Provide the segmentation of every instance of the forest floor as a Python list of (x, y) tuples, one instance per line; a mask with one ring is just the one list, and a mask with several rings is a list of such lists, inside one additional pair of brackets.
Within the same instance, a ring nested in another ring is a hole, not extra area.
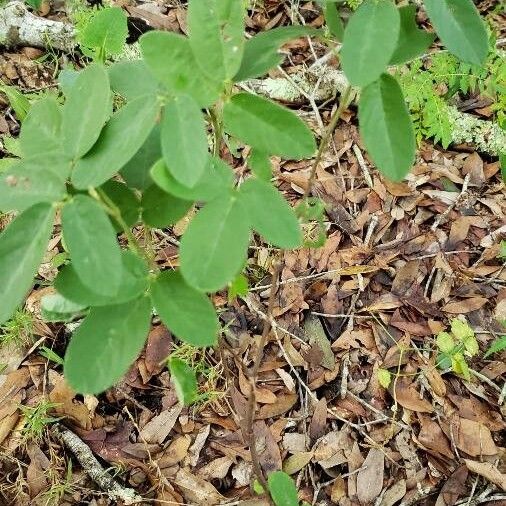
[[(275, 262), (282, 265), (272, 312), (275, 320), (259, 373), (258, 410), (253, 428), (264, 472), (283, 469), (295, 478), (301, 501), (318, 505), (410, 506), (416, 504), (506, 506), (506, 352), (485, 354), (505, 331), (499, 321), (506, 318), (506, 275), (503, 239), (506, 234), (506, 191), (498, 161), (466, 144), (445, 149), (426, 140), (420, 143), (415, 167), (405, 181), (394, 184), (381, 176), (368, 159), (358, 134), (355, 108), (348, 108), (319, 167), (313, 192), (326, 206), (325, 221), (305, 232), (317, 239), (323, 229), (327, 239), (321, 247), (285, 252), (282, 257), (257, 237), (251, 245), (247, 269), (249, 295), (230, 301), (224, 292), (213, 297), (223, 326), (224, 351), (201, 351), (174, 341), (170, 333), (155, 319), (144, 351), (120, 383), (99, 396), (77, 396), (64, 381), (61, 362), (70, 333), (69, 325), (48, 325), (40, 317), (40, 298), (48, 291), (62, 254), (61, 235), (56, 232), (25, 308), (1, 331), (0, 344), (0, 505), (121, 504), (101, 490), (61, 441), (61, 427), (68, 427), (124, 486), (134, 488), (146, 504), (239, 504), (257, 506), (269, 503), (252, 493), (252, 460), (239, 428), (250, 388), (246, 376), (262, 332)], [(0, 79), (30, 94), (54, 85), (59, 67), (79, 60), (79, 54), (46, 54), (34, 47), (0, 52)], [(265, 0), (249, 13), (249, 33), (291, 23), (294, 15), (319, 28), (324, 23), (315, 3)], [(145, 24), (185, 33), (185, 6), (179, 2), (127, 5), (132, 39)], [(190, 408), (180, 407), (164, 361), (172, 353), (193, 363), (199, 374), (199, 400)], [(273, 160), (277, 186), (294, 206), (302, 199), (312, 161), (288, 162)], [(160, 267), (178, 266), (178, 240), (187, 224), (184, 219), (172, 229), (152, 231)], [(307, 37), (284, 46), (287, 73), (315, 59)], [(8, 102), (0, 99), (0, 124), (5, 156), (20, 124)], [(479, 349), (461, 356), (441, 356), (444, 346), (436, 336), (444, 331), (452, 332), (455, 343), (476, 339)], [(245, 174), (247, 151), (225, 146), (221, 156), (233, 166), (238, 180)], [(322, 123), (327, 123), (335, 103), (319, 104)], [(43, 10), (42, 15), (61, 20), (63, 5)], [(484, 15), (496, 8), (497, 1), (476, 2)], [(498, 32), (506, 30), (506, 16), (495, 13)], [(310, 118), (315, 116), (309, 104), (298, 106)], [(478, 94), (464, 97), (482, 108)]]

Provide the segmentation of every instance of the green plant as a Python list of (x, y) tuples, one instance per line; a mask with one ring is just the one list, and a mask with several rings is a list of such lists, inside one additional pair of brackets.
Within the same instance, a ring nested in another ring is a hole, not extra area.
[[(286, 250), (304, 245), (300, 222), (322, 219), (323, 209), (309, 198), (317, 167), (352, 93), (348, 87), (318, 147), (308, 126), (289, 109), (250, 93), (238, 92), (236, 83), (263, 75), (280, 63), (279, 46), (300, 35), (324, 36), (320, 31), (300, 26), (276, 28), (245, 40), (245, 8), (238, 0), (188, 0), (188, 37), (166, 32), (150, 31), (139, 40), (143, 59), (103, 66), (107, 54), (119, 47), (119, 38), (112, 43), (102, 25), (86, 39), (96, 61), (80, 72), (67, 72), (59, 76), (65, 104), (47, 96), (32, 105), (19, 134), (20, 159), (0, 175), (0, 209), (19, 213), (0, 236), (0, 323), (8, 320), (31, 287), (53, 229), (56, 213), (61, 219), (63, 242), (70, 259), (60, 270), (54, 284), (57, 295), (42, 301), (43, 312), (52, 322), (86, 315), (69, 343), (64, 360), (64, 377), (81, 393), (99, 393), (121, 379), (144, 345), (154, 310), (179, 341), (197, 347), (216, 346), (220, 325), (209, 294), (232, 286), (245, 267), (251, 232), (257, 233), (274, 246)], [(341, 65), (352, 86), (360, 88), (359, 119), (361, 135), (372, 159), (387, 177), (398, 180), (408, 174), (415, 157), (415, 136), (401, 88), (388, 69), (424, 53), (434, 38), (417, 28), (411, 6), (398, 8), (392, 0), (365, 0), (351, 16), (342, 34)], [(487, 30), (470, 0), (425, 0), (426, 9), (446, 47), (461, 59), (480, 65), (488, 52)], [(141, 245), (132, 227), (163, 228), (174, 224), (192, 209), (198, 209), (180, 241), (178, 270), (161, 272), (148, 246)], [(316, 154), (304, 198), (296, 213), (271, 183), (270, 155), (299, 160)], [(247, 161), (252, 174), (238, 186), (231, 168), (220, 158), (224, 141), (249, 145), (254, 153)], [(170, 366), (181, 401), (194, 399), (194, 375), (173, 355)], [(339, 12), (334, 1), (324, 12), (333, 19), (336, 34)], [(128, 248), (122, 250), (116, 234), (120, 233)], [(265, 344), (269, 325), (265, 326), (262, 340)], [(261, 354), (253, 367), (258, 371)]]
[(31, 440), (39, 441), (45, 433), (48, 425), (57, 421), (61, 418), (57, 417), (54, 417), (49, 414), (59, 404), (50, 402), (45, 399), (41, 399), (35, 406), (28, 406), (20, 405), (19, 407), (24, 418), (21, 432), (21, 436), (24, 442)]
[[(294, 481), (288, 474), (282, 471), (276, 471), (269, 474), (267, 482), (269, 493), (275, 506), (299, 506), (299, 503), (297, 489)], [(259, 495), (266, 493), (262, 485), (258, 480), (254, 480), (253, 485), (253, 490)]]
[(20, 347), (30, 346), (33, 342), (33, 338), (34, 320), (32, 314), (24, 310), (16, 310), (12, 317), (3, 325), (0, 328), (0, 344), (13, 344)]
[(451, 332), (440, 332), (436, 338), (436, 345), (440, 352), (437, 358), (437, 364), (442, 369), (450, 369), (456, 373), (462, 375), (466, 380), (470, 381), (470, 374), (468, 365), (466, 361), (466, 357), (473, 357), (478, 353), (479, 349), (477, 340), (472, 329), (467, 322), (456, 318), (451, 321)]

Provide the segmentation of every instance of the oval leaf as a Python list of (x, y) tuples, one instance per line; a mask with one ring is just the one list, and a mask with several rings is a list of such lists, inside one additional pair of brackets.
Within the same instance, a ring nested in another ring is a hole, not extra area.
[(213, 199), (218, 195), (225, 192), (233, 187), (233, 183), (234, 177), (231, 168), (219, 158), (209, 157), (207, 165), (202, 176), (194, 187), (189, 188), (176, 181), (169, 172), (163, 160), (159, 160), (151, 169), (151, 177), (156, 184), (166, 192), (180, 199), (194, 201), (200, 201), (205, 202)]
[(19, 137), (21, 151), (24, 157), (47, 155), (47, 152), (61, 151), (61, 128), (62, 114), (58, 103), (54, 97), (46, 97), (37, 101), (32, 105), (28, 114), (22, 125)]
[(181, 404), (188, 406), (193, 403), (197, 396), (197, 380), (195, 370), (193, 369), (182, 360), (178, 358), (170, 358), (168, 363), (172, 381), (175, 387), (177, 396)]
[(131, 101), (114, 114), (102, 132), (99, 139), (90, 152), (83, 158), (78, 161), (72, 175), (72, 182), (77, 189), (86, 189), (91, 186), (98, 186), (104, 183), (127, 163), (143, 145), (154, 125), (158, 112), (158, 106), (156, 97), (144, 96)]
[(66, 92), (66, 100), (63, 109), (62, 123), (63, 145), (66, 153), (75, 160), (88, 152), (97, 140), (111, 110), (111, 101), (108, 75), (103, 66), (98, 64), (91, 64), (78, 74), (75, 80)]
[(148, 284), (148, 269), (145, 262), (134, 253), (130, 251), (122, 251), (122, 269), (120, 286), (115, 294), (110, 296), (104, 296), (96, 293), (91, 289), (84, 285), (77, 274), (72, 264), (66, 265), (58, 274), (54, 282), (54, 287), (62, 296), (71, 301), (86, 307), (93, 306), (101, 306), (124, 303), (139, 297), (147, 290)]
[(71, 301), (58, 294), (50, 294), (42, 297), (41, 302), (41, 314), (44, 321), (49, 322), (69, 322), (76, 318), (81, 316), (86, 307)]
[[(102, 185), (100, 188), (105, 194), (108, 199), (117, 207), (121, 214), (122, 219), (129, 228), (136, 224), (139, 219), (140, 209), (140, 202), (135, 192), (126, 185), (117, 181), (111, 179)], [(113, 219), (113, 223), (117, 232), (123, 231), (122, 226)]]
[(0, 284), (1, 288), (0, 297), (0, 324), (4, 323), (12, 314), (23, 299), (31, 285), (44, 255), (51, 234), (55, 212), (50, 204), (40, 203), (28, 209), (16, 217), (0, 235)]
[(416, 23), (416, 5), (407, 5), (399, 8), (400, 20), (400, 31), (395, 51), (390, 60), (390, 65), (395, 65), (404, 63), (424, 53), (431, 45), (435, 39), (435, 35), (419, 29)]
[(359, 120), (360, 132), (367, 149), (379, 170), (389, 178), (395, 181), (401, 180), (409, 171), (413, 164), (415, 157), (415, 136), (410, 116), (400, 87), (395, 78), (387, 74), (383, 74), (379, 79), (366, 87), (362, 92), (359, 105)]
[(268, 241), (278, 247), (288, 249), (292, 249), (301, 245), (302, 241), (302, 235), (298, 220), (294, 210), (289, 205), (279, 192), (269, 183), (254, 178), (250, 178), (240, 187), (239, 196), (241, 202), (249, 215), (249, 221), (253, 229), (258, 232)]
[(392, 2), (388, 1), (366, 0), (351, 17), (345, 29), (341, 54), (342, 67), (351, 85), (363, 87), (373, 82), (385, 71), (394, 52), (399, 34), (400, 24), (400, 18), (398, 10)]
[(270, 495), (276, 506), (297, 506), (299, 505), (297, 490), (294, 481), (288, 474), (282, 471), (277, 471), (272, 473), (268, 477), (268, 483)]
[(425, 8), (438, 35), (448, 50), (464, 61), (478, 65), (484, 64), (488, 51), (488, 39), (485, 25), (477, 9), (471, 0), (424, 0)]
[(193, 204), (191, 201), (179, 199), (167, 193), (156, 185), (152, 185), (144, 192), (142, 200), (142, 219), (149, 226), (162, 229), (169, 225), (174, 224), (184, 217)]
[(202, 108), (212, 104), (219, 96), (222, 86), (204, 76), (198, 66), (187, 37), (178, 34), (156, 31), (152, 31), (143, 35), (140, 39), (140, 45), (144, 60), (154, 77), (158, 80), (174, 95), (188, 94), (196, 100)]
[(143, 60), (135, 60), (131, 61), (118, 61), (108, 67), (108, 71), (111, 89), (128, 101), (147, 95), (155, 95), (158, 90), (158, 84), (154, 77), (150, 73), (149, 69)]
[(84, 394), (97, 394), (105, 390), (119, 381), (142, 350), (149, 330), (151, 318), (151, 307), (149, 298), (142, 297), (133, 301), (123, 304), (93, 308), (74, 334), (67, 348), (64, 365), (64, 376), (75, 391)]
[(162, 152), (168, 168), (176, 180), (188, 187), (193, 187), (202, 176), (208, 161), (208, 148), (206, 126), (199, 106), (190, 96), (184, 95), (173, 100), (164, 108), (161, 131), (161, 138)]
[(160, 274), (152, 286), (152, 300), (158, 314), (165, 325), (180, 339), (194, 346), (212, 346), (216, 343), (219, 326), (218, 319), (214, 307), (207, 296), (188, 285), (179, 272), (173, 271), (167, 271)]
[(230, 193), (214, 200), (205, 205), (197, 214), (190, 223), (181, 241), (180, 252), (181, 272), (188, 283), (198, 290), (211, 292), (221, 289), (234, 279), (241, 270), (246, 260), (246, 254), (250, 236), (249, 231), (248, 216), (236, 195)]
[(244, 27), (245, 7), (243, 2), (235, 0), (190, 0), (188, 6), (188, 19), (189, 40), (191, 48), (199, 66), (207, 77), (213, 80), (221, 82), (232, 78), (240, 68), (244, 47)]
[(291, 159), (299, 159), (309, 157), (314, 153), (316, 147), (313, 135), (305, 123), (289, 110), (266, 99), (247, 93), (240, 93), (233, 96), (224, 108), (224, 123), (226, 131), (259, 150), (271, 155), (277, 155)]
[(122, 271), (121, 251), (117, 241), (114, 229), (107, 215), (100, 205), (90, 197), (83, 195), (77, 195), (62, 208), (62, 222), (64, 239), (70, 253), (73, 265), (82, 283), (90, 289), (101, 295), (114, 295), (120, 286)]

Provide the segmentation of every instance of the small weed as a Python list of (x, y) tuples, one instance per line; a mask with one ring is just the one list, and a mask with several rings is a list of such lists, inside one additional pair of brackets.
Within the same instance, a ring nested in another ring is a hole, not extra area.
[[(48, 490), (41, 495), (41, 501), (44, 506), (55, 506), (61, 503), (63, 496), (67, 494), (68, 495), (73, 493), (75, 489), (74, 485), (72, 483), (72, 462), (69, 460), (64, 479), (61, 481), (59, 475), (52, 477), (52, 484)], [(51, 474), (51, 467), (50, 472)]]
[(52, 403), (44, 399), (34, 406), (25, 406), (21, 405), (20, 409), (24, 417), (24, 425), (21, 431), (21, 436), (24, 443), (30, 440), (40, 441), (45, 432), (48, 425), (57, 421), (61, 418), (59, 417), (54, 417), (49, 414), (59, 404), (55, 403)]
[(33, 331), (34, 325), (33, 316), (28, 312), (24, 310), (17, 310), (14, 314), (12, 318), (0, 327), (0, 345), (4, 344), (5, 345), (13, 344), (19, 347), (23, 347), (31, 345), (33, 342)]
[(181, 359), (194, 370), (199, 381), (197, 394), (193, 402), (195, 409), (202, 409), (208, 404), (219, 400), (224, 397), (225, 393), (219, 385), (222, 375), (222, 369), (220, 364), (215, 365), (210, 362), (205, 350), (193, 346), (185, 343), (181, 343), (171, 352), (170, 359)]

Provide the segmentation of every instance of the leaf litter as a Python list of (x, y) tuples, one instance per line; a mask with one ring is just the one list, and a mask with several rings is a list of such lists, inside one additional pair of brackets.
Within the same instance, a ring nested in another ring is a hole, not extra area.
[[(506, 372), (504, 351), (482, 358), (501, 328), (496, 319), (506, 300), (506, 272), (500, 257), (500, 240), (505, 234), (506, 190), (500, 180), (499, 164), (463, 146), (444, 151), (426, 142), (420, 147), (415, 168), (402, 184), (386, 181), (373, 168), (363, 151), (351, 109), (334, 135), (334, 145), (318, 168), (314, 194), (324, 201), (326, 243), (319, 248), (286, 252), (273, 314), (277, 323), (271, 332), (260, 371), (257, 398), (259, 406), (253, 427), (263, 469), (268, 473), (282, 469), (293, 475), (299, 486), (299, 498), (311, 504), (368, 505), (389, 506), (429, 501), (438, 505), (504, 503), (506, 490), (504, 385)], [(15, 356), (0, 374), (0, 500), (10, 504), (39, 504), (56, 485), (62, 487), (61, 504), (111, 504), (82, 472), (73, 468), (67, 483), (71, 454), (63, 454), (48, 425), (41, 440), (23, 441), (23, 432), (31, 422), (19, 406), (34, 406), (46, 399), (55, 405), (49, 412), (73, 431), (109, 466), (121, 466), (122, 480), (150, 500), (201, 505), (228, 503), (264, 504), (251, 493), (252, 461), (240, 427), (250, 387), (243, 366), (249, 367), (263, 326), (272, 269), (277, 253), (257, 238), (246, 268), (252, 290), (246, 300), (239, 298), (229, 303), (219, 293), (214, 299), (233, 344), (221, 355), (212, 350), (198, 357), (205, 365), (198, 379), (205, 398), (192, 409), (180, 406), (163, 361), (178, 345), (162, 324), (154, 324), (145, 349), (120, 384), (96, 398), (82, 398), (68, 387), (57, 363), (46, 360), (37, 349)], [(436, 336), (462, 314), (476, 334), (480, 352), (467, 359), (471, 377), (438, 365)], [(2, 53), (0, 71), (10, 82), (32, 90), (52, 83), (51, 67), (33, 63), (39, 52)], [(297, 204), (308, 182), (309, 162), (273, 162), (274, 177), (288, 201)], [(153, 26), (186, 33), (185, 10), (180, 6), (164, 10), (129, 6), (130, 15)], [(268, 0), (247, 19), (248, 28), (256, 31), (290, 23), (287, 3)], [(178, 266), (176, 241), (184, 227), (183, 219), (169, 234), (153, 231), (158, 264)], [(63, 356), (68, 329), (42, 323), (36, 311), (39, 287), (30, 294), (36, 316), (35, 334)], [(303, 65), (311, 51), (306, 38), (285, 45), (294, 67)], [(51, 280), (55, 273), (50, 267), (62, 237), (55, 237), (40, 279)], [(300, 13), (315, 27), (324, 21), (310, 2), (300, 6)], [(2, 133), (16, 132), (16, 123), (2, 109)], [(222, 154), (241, 176), (241, 161), (228, 151)], [(378, 381), (378, 369), (389, 370), (391, 381), (386, 389)], [(464, 199), (458, 196), (467, 175), (470, 183)], [(6, 477), (15, 477), (16, 489)]]

